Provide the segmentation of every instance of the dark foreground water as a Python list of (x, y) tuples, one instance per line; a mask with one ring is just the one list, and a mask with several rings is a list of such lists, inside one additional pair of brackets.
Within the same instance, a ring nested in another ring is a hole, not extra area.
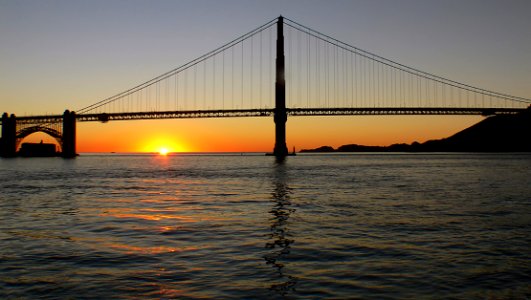
[(74, 160), (56, 158), (0, 160), (0, 299), (81, 299), (85, 298), (128, 299), (148, 298), (181, 299), (318, 299), (322, 298), (355, 299), (457, 298), (462, 299), (531, 299), (531, 154), (350, 154), (346, 155), (302, 155), (290, 158), (283, 165), (275, 164), (273, 158), (262, 156), (82, 156)]

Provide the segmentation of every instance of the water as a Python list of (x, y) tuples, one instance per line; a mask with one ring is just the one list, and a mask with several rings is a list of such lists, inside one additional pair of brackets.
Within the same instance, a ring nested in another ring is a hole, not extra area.
[(0, 160), (0, 298), (48, 299), (83, 298), (129, 299), (147, 298), (182, 299), (316, 299), (320, 298), (349, 299), (462, 298), (460, 299), (531, 298), (531, 154), (338, 154), (290, 156), (284, 164), (275, 164), (272, 157), (231, 155), (217, 156), (82, 156), (74, 160), (56, 158)]

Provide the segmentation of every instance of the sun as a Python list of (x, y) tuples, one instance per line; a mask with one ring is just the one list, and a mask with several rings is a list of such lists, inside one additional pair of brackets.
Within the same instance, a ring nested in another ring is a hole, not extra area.
[(168, 155), (169, 151), (168, 148), (163, 147), (161, 148), (160, 148), (158, 152), (159, 152), (159, 154), (164, 156)]
[(176, 153), (184, 152), (188, 151), (188, 147), (181, 141), (178, 138), (167, 135), (164, 135), (159, 133), (154, 136), (151, 136), (143, 140), (138, 140), (138, 152), (153, 153), (161, 156), (165, 156)]

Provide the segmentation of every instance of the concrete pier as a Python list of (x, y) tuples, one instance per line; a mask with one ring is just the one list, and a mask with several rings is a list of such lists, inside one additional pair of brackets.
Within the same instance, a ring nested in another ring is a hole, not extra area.
[(63, 117), (63, 136), (62, 153), (62, 157), (67, 158), (73, 158), (77, 156), (76, 149), (76, 115), (74, 111), (70, 112), (69, 110), (65, 110)]
[(17, 155), (16, 152), (16, 118), (14, 114), (12, 114), (9, 117), (7, 112), (2, 115), (2, 136), (0, 142), (0, 157), (14, 157)]
[(284, 45), (283, 22), (283, 17), (279, 16), (277, 23), (277, 40), (276, 49), (277, 53), (276, 62), (276, 71), (275, 94), (275, 108), (274, 112), (275, 132), (275, 144), (273, 154), (278, 158), (284, 159), (283, 158), (288, 155), (288, 151), (286, 141), (286, 130), (287, 114), (285, 100), (286, 96), (285, 77), (285, 66)]

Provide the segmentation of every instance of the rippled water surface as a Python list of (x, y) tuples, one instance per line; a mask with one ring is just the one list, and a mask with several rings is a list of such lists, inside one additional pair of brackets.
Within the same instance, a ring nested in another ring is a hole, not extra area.
[(255, 299), (352, 299), (459, 298), (466, 299), (503, 298), (531, 298), (531, 154), (350, 154), (346, 155), (302, 155), (288, 158), (284, 164), (276, 164), (271, 157), (226, 155), (206, 156), (155, 156), (85, 155), (73, 160), (56, 158), (0, 159), (0, 299), (117, 298), (213, 299), (228, 298)]

